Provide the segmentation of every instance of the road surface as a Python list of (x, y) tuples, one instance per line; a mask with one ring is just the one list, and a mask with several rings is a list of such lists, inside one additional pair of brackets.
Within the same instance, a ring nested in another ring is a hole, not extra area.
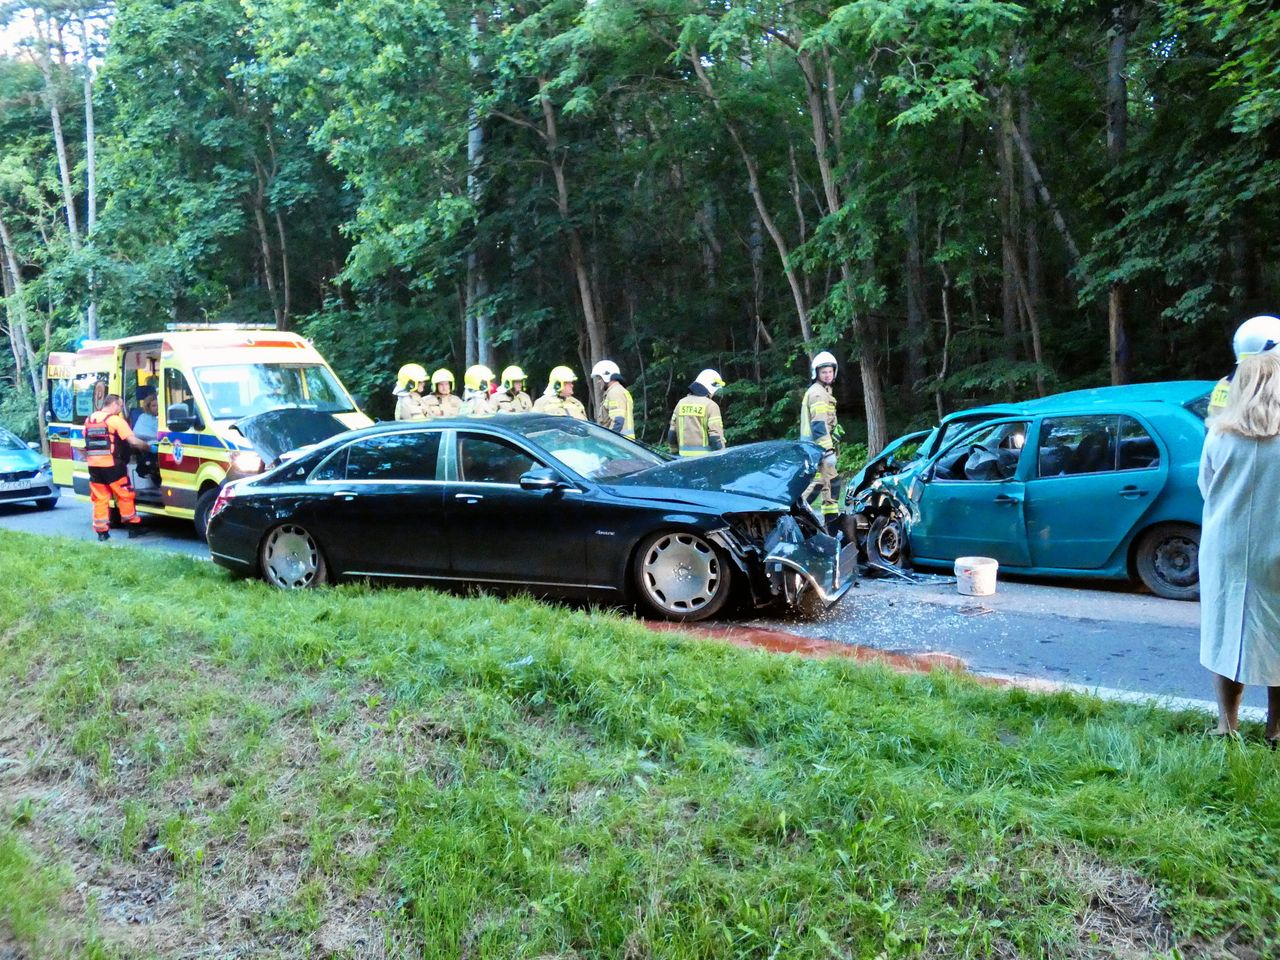
[[(930, 577), (915, 585), (887, 580), (865, 580), (818, 620), (774, 619), (749, 622), (799, 634), (901, 652), (946, 652), (960, 657), (976, 673), (1051, 681), (1080, 687), (1166, 698), (1212, 699), (1210, 677), (1198, 663), (1198, 604), (1163, 600), (1121, 585), (1091, 584), (1086, 587), (1002, 579), (996, 596), (981, 598), (959, 597), (950, 578)], [(25, 506), (0, 506), (0, 528), (93, 541), (88, 504), (65, 495), (55, 509), (41, 512)], [(146, 535), (130, 541), (122, 530), (113, 531), (112, 546), (208, 556), (189, 522), (145, 517)], [(1265, 708), (1265, 692), (1251, 687), (1246, 694), (1245, 705)]]

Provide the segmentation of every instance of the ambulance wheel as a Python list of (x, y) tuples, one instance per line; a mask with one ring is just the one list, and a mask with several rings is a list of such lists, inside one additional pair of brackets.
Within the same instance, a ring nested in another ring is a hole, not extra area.
[(673, 621), (698, 621), (714, 616), (728, 601), (732, 587), (731, 563), (717, 547), (697, 534), (686, 531), (666, 531), (648, 536), (640, 544), (633, 561), (634, 580), (642, 608), (649, 613)]
[(218, 494), (218, 489), (211, 487), (200, 494), (197, 499), (194, 511), (193, 522), (197, 535), (201, 541), (207, 541), (209, 521), (213, 506)]
[(1199, 600), (1198, 553), (1201, 532), (1195, 525), (1180, 523), (1170, 523), (1157, 526), (1143, 533), (1137, 542), (1134, 553), (1134, 566), (1139, 577), (1145, 586), (1159, 597), (1178, 600)]
[(321, 585), (328, 580), (327, 564), (316, 540), (305, 528), (295, 523), (286, 523), (272, 529), (263, 540), (259, 556), (259, 565), (264, 579), (271, 585), (281, 589), (305, 589)]

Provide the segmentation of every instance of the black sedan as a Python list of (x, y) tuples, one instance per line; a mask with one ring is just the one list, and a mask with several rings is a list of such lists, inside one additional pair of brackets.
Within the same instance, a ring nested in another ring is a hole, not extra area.
[(212, 510), (208, 538), (215, 562), (283, 588), (307, 588), (338, 578), (385, 578), (417, 582), (505, 587), (608, 603), (634, 602), (650, 613), (678, 621), (712, 617), (735, 595), (757, 606), (779, 600), (812, 610), (835, 602), (853, 584), (857, 548), (828, 535), (800, 495), (812, 479), (821, 450), (808, 442), (758, 443), (699, 458), (675, 460), (591, 423), (553, 416), (530, 414), (488, 418), (386, 423), (332, 437), (258, 476), (227, 484)]

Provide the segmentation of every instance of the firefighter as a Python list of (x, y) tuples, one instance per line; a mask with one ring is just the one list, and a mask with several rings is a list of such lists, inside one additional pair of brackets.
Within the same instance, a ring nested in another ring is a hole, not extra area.
[[(1268, 315), (1259, 315), (1244, 321), (1238, 328), (1233, 338), (1232, 344), (1237, 363), (1246, 357), (1258, 354), (1274, 348), (1280, 343), (1280, 318)], [(1208, 415), (1216, 415), (1225, 408), (1234, 376), (1234, 371), (1217, 383), (1211, 394), (1208, 410)]]
[(397, 374), (397, 384), (393, 392), (397, 399), (394, 420), (403, 421), (423, 420), (428, 418), (428, 402), (423, 393), (428, 381), (428, 376), (424, 367), (416, 363), (402, 365)]
[(838, 479), (836, 442), (843, 432), (838, 424), (837, 407), (832, 387), (838, 370), (838, 362), (830, 352), (822, 351), (813, 357), (811, 364), (812, 381), (803, 396), (800, 419), (800, 436), (819, 445), (824, 450), (813, 481), (801, 496), (807, 502), (816, 489), (821, 491), (820, 513), (829, 525), (839, 513), (832, 484)]
[(488, 416), (497, 412), (497, 402), (493, 398), (490, 391), (494, 378), (493, 372), (486, 365), (478, 364), (468, 367), (464, 374), (464, 396), (460, 411), (461, 416)]
[(459, 415), (462, 402), (452, 391), (455, 384), (455, 377), (448, 369), (440, 368), (433, 373), (431, 379), (433, 391), (426, 399), (427, 416), (431, 419), (449, 417), (455, 417)]
[(524, 388), (527, 379), (523, 370), (517, 365), (509, 365), (502, 371), (500, 389), (495, 396), (499, 413), (525, 413), (533, 410), (533, 401)]
[(635, 439), (633, 408), (633, 399), (622, 378), (620, 369), (617, 364), (609, 360), (600, 360), (592, 369), (593, 380), (599, 379), (602, 390), (601, 400), (598, 410), (596, 422), (630, 439)]
[(114, 497), (122, 523), (128, 527), (130, 539), (138, 534), (140, 519), (136, 512), (134, 491), (128, 475), (129, 447), (150, 453), (150, 444), (135, 435), (122, 415), (123, 401), (119, 395), (109, 393), (99, 409), (84, 421), (85, 458), (88, 465), (94, 529), (100, 542), (109, 540), (109, 501)]
[(703, 369), (690, 385), (688, 394), (678, 402), (672, 415), (668, 432), (668, 444), (682, 457), (700, 456), (725, 449), (722, 415), (718, 404), (712, 399), (717, 390), (726, 384), (714, 369)]
[(584, 421), (588, 419), (585, 407), (573, 394), (576, 375), (572, 369), (561, 364), (550, 371), (548, 387), (533, 405), (533, 411), (543, 413), (567, 416)]

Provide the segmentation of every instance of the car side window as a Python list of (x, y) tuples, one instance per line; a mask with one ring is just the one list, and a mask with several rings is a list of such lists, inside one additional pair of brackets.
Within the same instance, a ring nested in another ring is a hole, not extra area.
[(458, 478), (463, 481), (485, 483), (518, 484), (522, 474), (541, 465), (521, 449), (500, 439), (463, 434), (458, 437)]
[(1145, 436), (1145, 431), (1130, 418), (1122, 418), (1116, 415), (1084, 415), (1078, 416), (1047, 418), (1042, 422), (1038, 454), (1038, 477), (1069, 476), (1116, 471), (1121, 419), (1128, 420)]
[(958, 443), (937, 459), (933, 471), (933, 478), (939, 480), (980, 481), (1002, 481), (1012, 479), (1016, 473), (1025, 443), (1028, 424), (1024, 422), (1008, 422), (994, 425), (991, 429), (978, 432)]
[(1160, 466), (1160, 454), (1158, 446), (1146, 429), (1134, 418), (1121, 415), (1120, 419), (1117, 470), (1153, 469)]
[(324, 462), (313, 475), (312, 480), (339, 479), (354, 482), (389, 481), (432, 481), (436, 479), (440, 439), (439, 431), (416, 431), (418, 432), (369, 437), (353, 443)]
[(165, 401), (162, 409), (165, 411), (166, 422), (185, 420), (197, 415), (197, 409), (187, 379), (181, 371), (172, 367), (165, 367), (164, 372), (164, 391)]

